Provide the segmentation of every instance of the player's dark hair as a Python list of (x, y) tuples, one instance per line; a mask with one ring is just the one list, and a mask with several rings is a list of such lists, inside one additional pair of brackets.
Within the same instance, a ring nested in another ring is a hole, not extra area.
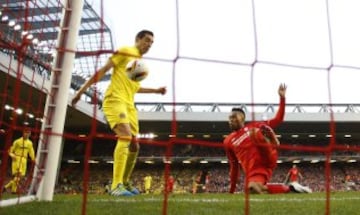
[(23, 133), (27, 133), (31, 132), (31, 129), (29, 127), (25, 127), (23, 130)]
[(234, 112), (239, 112), (243, 114), (245, 116), (246, 116), (245, 111), (241, 108), (234, 107), (234, 109), (233, 107), (231, 111)]
[(147, 35), (149, 35), (154, 36), (153, 32), (148, 30), (143, 30), (139, 32), (138, 32), (136, 36), (136, 40), (139, 39), (141, 39)]

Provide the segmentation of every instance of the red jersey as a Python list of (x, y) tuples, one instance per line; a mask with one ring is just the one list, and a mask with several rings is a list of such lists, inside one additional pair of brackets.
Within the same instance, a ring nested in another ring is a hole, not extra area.
[(167, 192), (171, 192), (169, 193), (173, 192), (174, 182), (175, 184), (175, 178), (174, 180), (173, 176), (169, 176), (167, 183)]
[(298, 181), (298, 178), (300, 173), (299, 169), (295, 168), (291, 168), (288, 173), (289, 174), (289, 178), (290, 182)]
[[(262, 146), (254, 142), (250, 136), (250, 130), (254, 128), (258, 128), (262, 125), (269, 125), (272, 129), (276, 127), (283, 122), (285, 111), (285, 98), (280, 98), (280, 105), (277, 113), (275, 117), (267, 121), (261, 122), (252, 122), (247, 124), (242, 128), (238, 130), (233, 132), (225, 138), (224, 143), (225, 150), (230, 164), (230, 192), (234, 192), (236, 187), (236, 182), (239, 176), (239, 162), (245, 174), (249, 177), (256, 174), (261, 174), (265, 175), (267, 180), (269, 180), (271, 176), (273, 170), (276, 166), (277, 157), (277, 153), (276, 149), (264, 149), (263, 144)], [(267, 147), (271, 147), (270, 145)]]

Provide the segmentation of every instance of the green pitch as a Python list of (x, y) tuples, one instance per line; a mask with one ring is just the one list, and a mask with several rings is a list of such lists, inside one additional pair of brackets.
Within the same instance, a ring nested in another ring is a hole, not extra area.
[[(171, 194), (168, 199), (167, 215), (231, 215), (244, 214), (244, 208), (245, 202), (243, 193), (234, 195), (226, 194)], [(313, 193), (311, 194), (290, 194), (268, 195), (251, 195), (250, 200), (250, 214), (253, 215), (311, 215), (318, 215), (325, 214), (326, 202), (326, 193)], [(86, 215), (111, 215), (115, 214), (132, 215), (162, 215), (163, 205), (163, 195), (141, 195), (133, 197), (113, 197), (105, 195), (88, 195)], [(27, 215), (31, 214), (44, 215), (77, 215), (81, 214), (82, 200), (82, 195), (55, 195), (53, 202), (33, 202), (19, 205), (0, 208), (0, 214), (5, 215)], [(336, 193), (331, 193), (330, 214), (335, 215), (344, 215), (359, 214), (360, 208), (360, 193), (356, 192), (338, 192)]]

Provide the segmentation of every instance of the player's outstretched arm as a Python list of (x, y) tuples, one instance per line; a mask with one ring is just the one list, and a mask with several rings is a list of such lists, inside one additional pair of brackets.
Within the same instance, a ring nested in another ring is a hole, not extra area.
[(279, 87), (278, 89), (278, 93), (280, 97), (280, 101), (279, 108), (274, 118), (268, 121), (268, 123), (270, 126), (270, 127), (274, 128), (276, 127), (283, 122), (285, 113), (285, 99), (287, 87), (283, 82)]
[(74, 106), (80, 99), (82, 94), (93, 84), (97, 82), (103, 78), (106, 72), (110, 70), (113, 66), (113, 64), (111, 60), (109, 59), (106, 64), (95, 73), (91, 78), (86, 81), (76, 93), (72, 100), (71, 104)]
[(162, 94), (162, 95), (166, 94), (167, 90), (166, 87), (161, 87), (159, 88), (140, 88), (137, 93), (153, 93)]
[(229, 148), (227, 143), (225, 141), (227, 141), (227, 140), (224, 141), (224, 143), (225, 147), (224, 147), (226, 155), (228, 159), (229, 165), (229, 172), (230, 182), (229, 193), (234, 193), (236, 189), (237, 183), (237, 181), (239, 178), (240, 171), (239, 170), (240, 167), (239, 162), (236, 157), (236, 156), (233, 151)]
[(285, 83), (281, 83), (283, 84), (280, 84), (278, 91), (278, 93), (281, 98), (285, 98), (287, 86), (286, 87)]

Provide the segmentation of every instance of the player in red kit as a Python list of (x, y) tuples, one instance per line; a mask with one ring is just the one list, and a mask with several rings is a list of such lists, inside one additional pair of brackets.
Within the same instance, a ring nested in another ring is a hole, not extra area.
[(283, 122), (285, 111), (285, 96), (287, 87), (285, 84), (281, 84), (278, 89), (278, 93), (280, 97), (280, 105), (275, 117), (269, 120), (261, 122), (253, 122), (245, 124), (245, 112), (239, 108), (233, 108), (229, 118), (229, 126), (233, 132), (224, 139), (224, 146), (230, 165), (230, 193), (234, 193), (236, 189), (236, 183), (239, 176), (239, 167), (241, 166), (245, 174), (247, 180), (246, 189), (253, 193), (286, 193), (291, 191), (302, 192), (306, 192), (306, 189), (299, 189), (303, 187), (299, 184), (295, 186), (282, 184), (274, 184), (268, 183), (277, 164), (278, 153), (277, 152), (277, 146), (280, 144), (272, 128), (276, 127)]
[(166, 191), (169, 193), (172, 193), (173, 191), (175, 181), (174, 177), (170, 175), (168, 178), (167, 183)]
[(302, 179), (303, 177), (300, 171), (297, 167), (296, 164), (293, 164), (292, 168), (290, 168), (286, 176), (285, 183), (299, 182), (299, 179)]
[(289, 184), (289, 186), (296, 188), (298, 188), (293, 191), (298, 192), (302, 192), (311, 193), (312, 191), (308, 186), (304, 186), (299, 183), (299, 179), (302, 179), (303, 177), (300, 171), (297, 167), (296, 164), (293, 164), (292, 168), (288, 171), (287, 176), (286, 174), (285, 184)]

